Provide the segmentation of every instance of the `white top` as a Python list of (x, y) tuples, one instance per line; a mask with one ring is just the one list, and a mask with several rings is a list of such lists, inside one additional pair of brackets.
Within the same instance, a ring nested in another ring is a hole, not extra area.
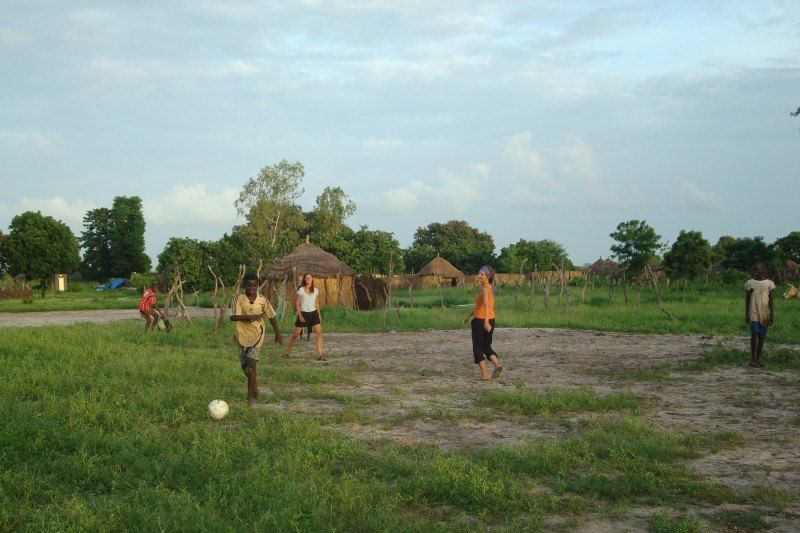
[(746, 281), (745, 288), (746, 291), (752, 291), (750, 302), (749, 315), (749, 321), (763, 323), (769, 318), (769, 293), (777, 287), (771, 280), (764, 280), (760, 281), (753, 279)]
[(311, 312), (316, 310), (316, 299), (319, 293), (319, 289), (315, 287), (312, 294), (307, 293), (304, 286), (297, 289), (297, 295), (301, 297), (301, 303), (300, 308), (301, 312)]

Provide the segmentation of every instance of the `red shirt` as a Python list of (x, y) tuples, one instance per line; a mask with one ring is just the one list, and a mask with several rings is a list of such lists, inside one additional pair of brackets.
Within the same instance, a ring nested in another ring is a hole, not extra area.
[(157, 301), (156, 294), (154, 290), (147, 288), (144, 293), (140, 300), (138, 309), (141, 311), (149, 311), (150, 308), (155, 305), (157, 306)]

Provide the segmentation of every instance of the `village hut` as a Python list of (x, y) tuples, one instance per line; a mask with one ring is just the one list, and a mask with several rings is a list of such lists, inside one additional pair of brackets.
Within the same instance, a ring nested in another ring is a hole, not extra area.
[(344, 306), (355, 309), (354, 279), (356, 272), (350, 267), (333, 255), (312, 244), (307, 241), (299, 245), (289, 254), (275, 261), (267, 271), (264, 292), (279, 312), (278, 305), (282, 305), (278, 298), (282, 294), (288, 306), (292, 307), (295, 301), (296, 291), (302, 281), (302, 276), (307, 272), (315, 277), (315, 287), (319, 289), (319, 302), (321, 306)]
[(587, 275), (596, 277), (607, 278), (615, 277), (621, 273), (621, 267), (614, 261), (610, 259), (603, 259), (601, 256), (599, 259), (587, 267), (586, 270)]
[(449, 262), (438, 255), (417, 273), (419, 281), (417, 287), (424, 288), (439, 285), (452, 286), (456, 286), (460, 283), (464, 283), (466, 279), (465, 274), (456, 268)]

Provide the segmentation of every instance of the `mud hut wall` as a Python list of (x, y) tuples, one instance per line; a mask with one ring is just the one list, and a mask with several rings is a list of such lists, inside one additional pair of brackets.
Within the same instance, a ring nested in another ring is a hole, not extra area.
[[(336, 306), (344, 305), (350, 308), (354, 308), (355, 303), (352, 285), (353, 285), (353, 276), (344, 276), (339, 279), (339, 286), (336, 278), (315, 278), (315, 287), (319, 289), (319, 302), (321, 307)], [(300, 284), (300, 276), (295, 276), (295, 280), (288, 279), (286, 283), (285, 296), (286, 302), (288, 307), (293, 310), (295, 305), (297, 289)], [(282, 280), (278, 279), (271, 279), (269, 285), (269, 299), (272, 305), (279, 311), (276, 306)], [(339, 299), (341, 296), (341, 303)]]

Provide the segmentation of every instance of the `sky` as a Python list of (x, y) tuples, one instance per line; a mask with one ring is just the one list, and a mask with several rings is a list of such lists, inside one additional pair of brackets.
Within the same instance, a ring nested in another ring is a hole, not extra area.
[(620, 221), (645, 218), (669, 244), (683, 228), (700, 230), (713, 244), (720, 235), (779, 237), (800, 228), (800, 119), (788, 115), (800, 105), (800, 14), (796, 0), (730, 1), (407, 1), (289, 0), (239, 3), (196, 0), (167, 2), (0, 2), (0, 231), (21, 211), (36, 210), (64, 221), (79, 235), (86, 210), (111, 204), (116, 195), (139, 195), (144, 201), (147, 252), (154, 260), (170, 236), (216, 239), (239, 223), (233, 203), (246, 179), (283, 159), (305, 164), (301, 205), (309, 210), (324, 186), (341, 186), (359, 206), (347, 224), (390, 231), (407, 247), (418, 227), (457, 218), (493, 235), (497, 250), (520, 239), (559, 241), (578, 265), (609, 255), (610, 234)]

